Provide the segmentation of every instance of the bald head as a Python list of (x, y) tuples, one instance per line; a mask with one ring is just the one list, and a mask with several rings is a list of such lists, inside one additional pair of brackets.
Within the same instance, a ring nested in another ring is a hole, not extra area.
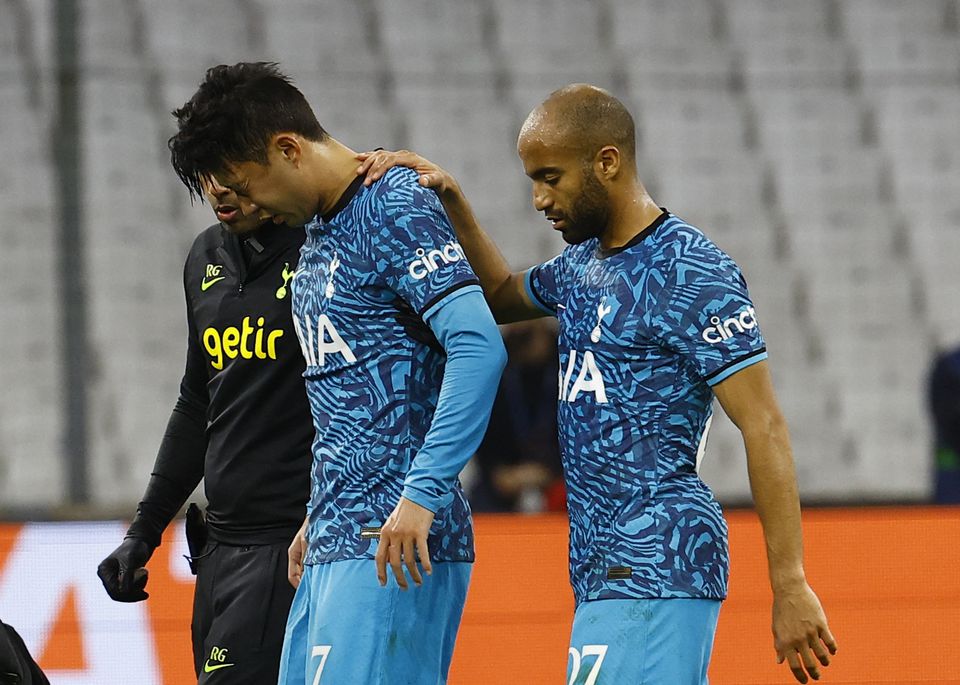
[(635, 170), (635, 128), (633, 118), (622, 102), (605, 90), (588, 84), (571, 84), (554, 92), (528, 116), (520, 132), (521, 145), (525, 138), (539, 140), (548, 145), (557, 145), (579, 152), (585, 161), (590, 160), (605, 146), (612, 145), (618, 149), (626, 167)]

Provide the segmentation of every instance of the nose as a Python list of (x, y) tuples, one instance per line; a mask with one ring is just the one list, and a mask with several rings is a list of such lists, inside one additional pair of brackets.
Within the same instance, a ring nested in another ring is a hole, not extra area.
[(542, 212), (549, 208), (552, 204), (552, 201), (542, 186), (534, 185), (533, 190), (533, 203), (536, 210)]
[(239, 205), (243, 214), (249, 216), (259, 214), (261, 211), (260, 207), (245, 196), (238, 195), (237, 197)]

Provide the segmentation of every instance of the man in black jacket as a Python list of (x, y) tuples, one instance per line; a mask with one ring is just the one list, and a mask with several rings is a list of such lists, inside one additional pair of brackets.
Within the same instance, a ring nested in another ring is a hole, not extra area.
[(199, 682), (262, 683), (276, 682), (285, 623), (294, 590), (287, 580), (287, 548), (303, 521), (308, 497), (313, 429), (302, 376), (305, 364), (291, 319), (290, 284), (304, 239), (303, 230), (262, 221), (256, 206), (242, 204), (233, 192), (210, 182), (205, 193), (220, 222), (198, 235), (186, 260), (183, 277), (189, 330), (186, 370), (146, 491), (123, 543), (100, 564), (98, 573), (112, 599), (129, 603), (146, 599), (147, 564), (164, 530), (203, 477), (208, 505), (205, 522), (196, 510), (187, 513), (192, 568), (197, 575), (192, 626), (194, 663)]

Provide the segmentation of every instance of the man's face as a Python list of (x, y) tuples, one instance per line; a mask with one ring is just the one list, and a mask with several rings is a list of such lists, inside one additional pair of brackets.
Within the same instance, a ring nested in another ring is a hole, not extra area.
[(276, 221), (292, 226), (302, 226), (313, 219), (317, 211), (318, 199), (308, 184), (300, 167), (293, 164), (274, 149), (269, 147), (267, 164), (250, 161), (229, 164), (227, 169), (217, 175), (218, 181), (224, 186), (234, 191), (239, 198), (255, 205)]
[(204, 195), (222, 225), (229, 231), (239, 234), (248, 233), (258, 227), (270, 217), (255, 205), (243, 199), (239, 198), (235, 192), (219, 184), (216, 180), (211, 178), (203, 182)]
[(552, 141), (550, 137), (542, 135), (535, 130), (525, 130), (519, 139), (518, 150), (525, 172), (533, 182), (533, 206), (553, 223), (554, 229), (560, 231), (564, 240), (570, 244), (579, 244), (602, 233), (609, 221), (609, 197), (606, 189), (595, 175), (589, 160), (584, 160), (582, 152)]

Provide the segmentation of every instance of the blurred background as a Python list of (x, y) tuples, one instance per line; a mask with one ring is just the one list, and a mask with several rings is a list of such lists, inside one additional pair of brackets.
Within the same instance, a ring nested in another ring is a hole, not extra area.
[[(807, 503), (918, 502), (933, 498), (936, 463), (927, 382), (936, 355), (960, 344), (960, 2), (956, 0), (454, 0), (86, 0), (1, 0), (0, 5), (0, 275), (0, 510), (11, 517), (129, 514), (144, 487), (181, 375), (186, 342), (181, 266), (194, 235), (214, 221), (208, 207), (192, 204), (169, 167), (165, 141), (173, 131), (172, 109), (189, 98), (208, 66), (244, 60), (276, 60), (292, 75), (332, 134), (355, 149), (410, 147), (455, 172), (484, 222), (515, 267), (524, 268), (555, 254), (563, 246), (532, 207), (529, 187), (515, 153), (516, 134), (527, 113), (553, 89), (576, 80), (605, 86), (628, 103), (637, 121), (642, 178), (658, 203), (699, 226), (742, 265), (755, 300), (782, 403), (791, 425), (802, 495)], [(726, 505), (749, 500), (742, 447), (735, 429), (722, 418), (715, 422), (702, 474)]]

